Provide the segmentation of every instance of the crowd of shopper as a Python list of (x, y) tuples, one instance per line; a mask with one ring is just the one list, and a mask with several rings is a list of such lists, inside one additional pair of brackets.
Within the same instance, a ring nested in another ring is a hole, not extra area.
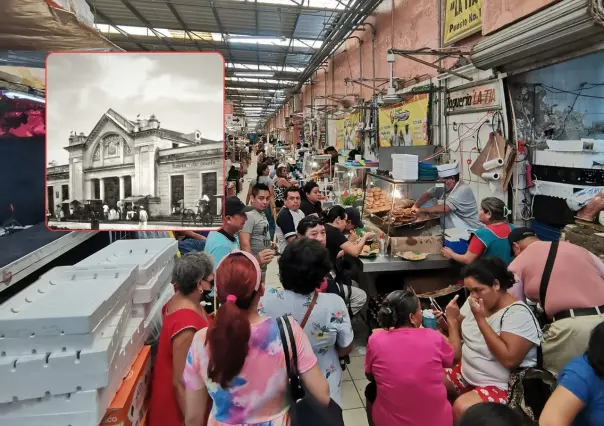
[[(326, 212), (322, 211), (319, 186), (311, 180), (303, 189), (281, 182), (283, 203), (277, 216), (274, 211), (276, 182), (288, 178), (280, 166), (271, 181), (266, 164), (259, 164), (257, 178), (251, 183), (246, 204), (234, 196), (225, 200), (225, 215), (221, 229), (206, 236), (202, 253), (193, 252), (179, 258), (172, 274), (176, 293), (164, 307), (149, 417), (151, 425), (241, 425), (290, 426), (295, 400), (290, 372), (294, 369), (308, 399), (316, 402), (315, 410), (331, 413), (333, 425), (342, 426), (342, 359), (351, 352), (354, 336), (351, 318), (363, 309), (368, 297), (358, 286), (345, 261), (354, 260), (373, 235), (365, 232), (357, 236), (355, 231), (364, 227), (357, 210), (335, 206)], [(369, 384), (365, 390), (368, 419), (371, 426), (507, 426), (528, 424), (527, 419), (544, 426), (596, 426), (604, 423), (604, 263), (586, 250), (566, 242), (541, 242), (529, 228), (515, 228), (506, 222), (506, 206), (498, 198), (486, 198), (480, 203), (479, 220), (484, 226), (475, 232), (464, 255), (444, 249), (442, 254), (464, 264), (461, 276), (468, 298), (460, 305), (459, 294), (452, 298), (443, 312), (435, 311), (440, 330), (424, 327), (421, 301), (410, 287), (395, 291), (385, 297), (378, 315), (381, 328), (372, 332), (366, 347), (365, 370)], [(510, 384), (522, 379), (521, 371), (551, 371), (558, 376), (558, 386), (539, 410), (525, 410), (524, 401), (509, 400)], [(280, 286), (265, 287), (267, 266), (277, 254)], [(201, 308), (198, 301), (213, 290), (218, 309), (211, 317)], [(274, 219), (277, 245), (271, 235), (269, 215)]]

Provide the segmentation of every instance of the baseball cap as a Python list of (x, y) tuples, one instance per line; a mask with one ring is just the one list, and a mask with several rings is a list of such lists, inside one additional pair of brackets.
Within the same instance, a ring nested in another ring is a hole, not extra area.
[(346, 208), (347, 219), (356, 227), (354, 228), (362, 228), (365, 226), (364, 225), (361, 219), (360, 213), (357, 208), (351, 207), (347, 207), (349, 208)]
[[(526, 238), (531, 237), (536, 237), (536, 233), (531, 229), (527, 227), (520, 227), (512, 230), (508, 236), (508, 241), (510, 245), (510, 248), (512, 248), (513, 244), (521, 241)], [(512, 250), (512, 256), (514, 256), (513, 249)]]
[(246, 206), (237, 196), (233, 196), (226, 199), (225, 204), (225, 216), (233, 216), (238, 214), (242, 214), (246, 212)]

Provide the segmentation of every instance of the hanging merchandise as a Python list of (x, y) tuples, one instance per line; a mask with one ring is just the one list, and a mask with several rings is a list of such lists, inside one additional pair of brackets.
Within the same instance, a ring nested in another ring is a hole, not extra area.
[(379, 107), (379, 147), (404, 146), (421, 146), (428, 145), (428, 122), (429, 94), (424, 93), (412, 95), (408, 100), (391, 106)]

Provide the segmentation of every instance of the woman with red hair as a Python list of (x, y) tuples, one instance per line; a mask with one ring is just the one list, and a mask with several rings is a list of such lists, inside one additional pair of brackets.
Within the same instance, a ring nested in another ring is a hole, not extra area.
[[(186, 389), (186, 405), (185, 426), (209, 426), (262, 424), (262, 426), (289, 426), (288, 379), (284, 351), (281, 341), (277, 319), (258, 316), (257, 310), (259, 299), (264, 293), (259, 263), (251, 254), (236, 250), (224, 258), (219, 264), (215, 274), (216, 296), (221, 304), (210, 327), (196, 333), (189, 351), (183, 377)], [(312, 395), (316, 401), (325, 406), (330, 402), (328, 383), (319, 368), (312, 348), (304, 332), (294, 320), (290, 319), (293, 330), (298, 358), (298, 372), (306, 392)], [(204, 416), (210, 397), (213, 401), (212, 411), (207, 423)]]

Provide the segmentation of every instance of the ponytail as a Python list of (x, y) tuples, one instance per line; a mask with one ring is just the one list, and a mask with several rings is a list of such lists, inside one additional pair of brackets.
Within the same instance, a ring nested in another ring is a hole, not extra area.
[(221, 262), (216, 272), (216, 284), (215, 293), (221, 305), (216, 312), (215, 318), (209, 327), (205, 344), (209, 352), (208, 375), (209, 379), (226, 389), (233, 379), (241, 372), (248, 352), (248, 345), (251, 333), (251, 327), (248, 317), (248, 312), (256, 297), (257, 292), (254, 288), (256, 281), (256, 271), (254, 265), (242, 255), (230, 255)]

